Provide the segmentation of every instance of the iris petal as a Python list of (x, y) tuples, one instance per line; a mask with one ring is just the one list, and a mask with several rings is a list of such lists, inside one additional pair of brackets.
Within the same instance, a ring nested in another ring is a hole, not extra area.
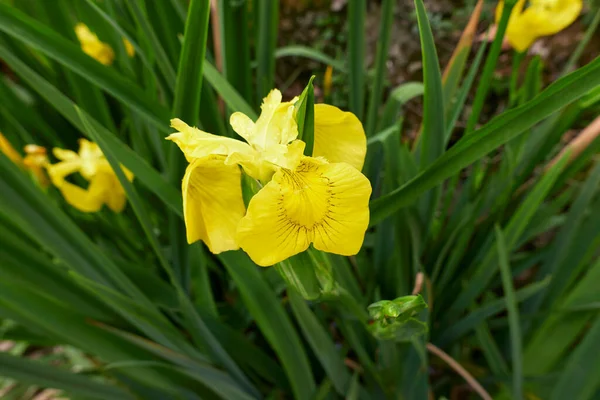
[(237, 165), (224, 165), (225, 156), (211, 155), (203, 158), (195, 159), (187, 168), (182, 184), (184, 214), (188, 244), (201, 239), (209, 248), (211, 252), (217, 254), (224, 251), (239, 249), (235, 237), (237, 226), (245, 212), (245, 207), (243, 202), (241, 184), (241, 171)]
[[(514, 49), (520, 52), (527, 50), (539, 37), (551, 35), (559, 32), (567, 27), (576, 20), (581, 11), (583, 5), (581, 0), (531, 0), (528, 7), (524, 9), (526, 0), (519, 0), (513, 9), (510, 17), (506, 32), (506, 36), (509, 42)], [(496, 23), (500, 20), (504, 2), (500, 1), (496, 9)]]
[(332, 163), (344, 162), (351, 165), (360, 171), (363, 165), (367, 148), (365, 132), (361, 123), (355, 115), (349, 112), (344, 112), (338, 108), (327, 104), (317, 104), (315, 107), (315, 117), (314, 140), (313, 157), (323, 157)]
[(194, 158), (202, 158), (211, 154), (220, 155), (229, 155), (233, 153), (251, 154), (253, 151), (249, 145), (241, 141), (216, 135), (211, 134), (190, 126), (179, 119), (171, 119), (171, 126), (179, 132), (170, 135), (166, 138), (176, 143), (185, 155), (187, 160), (191, 162)]
[(251, 199), (245, 218), (240, 221), (237, 233), (237, 240), (241, 248), (260, 266), (268, 266), (284, 260), (307, 249), (311, 242), (317, 249), (344, 255), (353, 255), (359, 251), (363, 241), (369, 218), (368, 201), (371, 191), (370, 184), (366, 177), (349, 164), (341, 163), (331, 164), (309, 157), (304, 157), (295, 171), (281, 169), (274, 175), (272, 180)]

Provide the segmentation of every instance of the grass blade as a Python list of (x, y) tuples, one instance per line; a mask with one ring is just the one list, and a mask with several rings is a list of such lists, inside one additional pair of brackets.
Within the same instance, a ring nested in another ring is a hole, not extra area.
[(600, 318), (596, 318), (591, 327), (579, 345), (566, 362), (565, 368), (552, 392), (551, 400), (570, 399), (586, 400), (591, 398), (593, 394), (597, 389), (600, 381), (600, 368), (598, 368), (598, 354), (600, 354)]
[(218, 1), (219, 18), (223, 52), (223, 73), (232, 86), (238, 91), (243, 98), (248, 99), (252, 99), (252, 79), (250, 63), (250, 45), (248, 25), (248, 2)]
[(424, 192), (438, 184), (501, 145), (509, 141), (568, 104), (600, 85), (600, 58), (596, 58), (593, 62), (573, 73), (555, 82), (533, 100), (496, 118), (472, 135), (464, 138), (426, 169), (406, 184), (385, 196), (379, 198), (371, 203), (371, 226), (379, 222), (398, 210), (411, 204)]
[(288, 290), (288, 295), (292, 309), (306, 339), (309, 343), (314, 353), (321, 363), (337, 392), (342, 396), (348, 389), (350, 376), (343, 362), (341, 355), (337, 349), (329, 334), (323, 327), (307, 305), (305, 300), (293, 290)]
[[(416, 10), (422, 51), (422, 57), (424, 80), (424, 90), (423, 119), (420, 145), (419, 170), (422, 171), (430, 165), (444, 153), (445, 119), (441, 73), (433, 36), (424, 5), (422, 0), (414, 0)], [(425, 229), (429, 227), (438, 203), (442, 187), (437, 187), (426, 193), (419, 207)]]
[(78, 46), (59, 35), (52, 30), (4, 3), (0, 3), (0, 29), (9, 35), (32, 46), (95, 85), (108, 92), (145, 117), (148, 121), (154, 123), (162, 132), (170, 132), (167, 125), (168, 113), (166, 109), (149, 98), (146, 92), (132, 82), (120, 75), (117, 71), (106, 67), (84, 53)]
[(500, 20), (497, 25), (496, 33), (486, 60), (473, 103), (471, 113), (467, 122), (466, 133), (467, 135), (473, 132), (477, 124), (492, 82), (493, 74), (496, 68), (497, 62), (502, 48), (502, 44), (509, 20), (512, 9), (515, 5), (515, 1), (505, 1)]
[(279, 1), (259, 1), (254, 6), (258, 7), (258, 20), (257, 55), (257, 104), (261, 104), (263, 98), (274, 88), (275, 80), (275, 59), (274, 55), (278, 34), (279, 12)]
[(459, 83), (464, 71), (466, 64), (477, 30), (477, 25), (479, 21), (483, 4), (483, 0), (478, 1), (465, 28), (462, 33), (458, 43), (452, 55), (450, 60), (446, 66), (443, 75), (443, 83), (444, 103), (447, 117), (454, 97), (458, 88)]
[(13, 356), (0, 352), (0, 376), (10, 377), (19, 381), (39, 386), (55, 388), (63, 390), (68, 393), (87, 398), (101, 400), (105, 399), (124, 400), (133, 400), (134, 396), (117, 387), (95, 381), (84, 375), (75, 374), (59, 368), (54, 365), (48, 365), (41, 362)]
[(336, 71), (347, 72), (348, 70), (345, 64), (319, 51), (309, 47), (297, 45), (292, 45), (279, 48), (275, 52), (275, 58), (290, 57), (301, 57), (306, 58), (323, 63), (323, 64), (332, 66)]
[(277, 354), (284, 368), (292, 386), (292, 390), (296, 398), (303, 399), (312, 397), (316, 389), (309, 363), (298, 336), (279, 301), (261, 276), (258, 267), (252, 263), (246, 255), (238, 251), (221, 253), (219, 257), (239, 289), (245, 304), (266, 338)]
[(388, 57), (388, 53), (391, 33), (392, 23), (394, 15), (394, 0), (384, 0), (380, 12), (382, 22), (380, 26), (379, 37), (377, 44), (375, 75), (368, 107), (366, 130), (367, 137), (372, 136), (375, 132), (378, 114), (382, 98), (383, 85), (386, 75), (387, 68), (386, 64)]
[(236, 90), (218, 71), (207, 59), (204, 63), (204, 68), (203, 72), (205, 78), (208, 82), (223, 99), (229, 108), (243, 113), (255, 121), (259, 117), (254, 110), (240, 94)]
[(523, 374), (522, 351), (522, 338), (519, 320), (519, 312), (512, 282), (512, 275), (508, 260), (509, 251), (507, 247), (503, 232), (497, 224), (495, 229), (500, 269), (504, 291), (509, 322), (509, 327), (511, 342), (512, 364), (512, 379), (513, 399), (518, 400), (523, 400)]
[(365, 81), (364, 63), (365, 57), (365, 28), (366, 4), (366, 0), (354, 0), (349, 2), (348, 7), (348, 19), (347, 21), (349, 33), (348, 44), (348, 51), (350, 93), (349, 108), (361, 121), (362, 119), (364, 103)]

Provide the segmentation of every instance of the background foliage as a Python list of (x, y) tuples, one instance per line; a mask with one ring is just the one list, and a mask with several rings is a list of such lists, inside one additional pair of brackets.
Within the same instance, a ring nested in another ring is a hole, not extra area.
[[(547, 85), (542, 58), (510, 54), (514, 64), (502, 90), (495, 87), (502, 35), (478, 44), (475, 40), (481, 5), (477, 5), (450, 61), (441, 69), (433, 37), (437, 27), (421, 0), (414, 3), (422, 54), (423, 82), (406, 82), (392, 88), (387, 81), (387, 60), (396, 1), (383, 0), (374, 63), (365, 65), (365, 0), (348, 1), (346, 53), (334, 58), (307, 46), (278, 47), (279, 2), (265, 1), (226, 1), (184, 0), (1, 0), (0, 5), (0, 115), (0, 130), (19, 151), (26, 143), (73, 149), (81, 136), (97, 142), (112, 165), (123, 164), (136, 175), (132, 185), (120, 174), (129, 200), (126, 212), (83, 214), (65, 204), (57, 189), (44, 189), (0, 152), (0, 300), (1, 334), (0, 373), (5, 398), (29, 398), (41, 388), (57, 388), (70, 398), (120, 399), (391, 398), (600, 399), (600, 321), (598, 317), (600, 270), (600, 166), (597, 162), (600, 100), (600, 58), (575, 69), (600, 20), (598, 8), (588, 7), (586, 32), (554, 81)], [(271, 268), (257, 268), (242, 251), (212, 255), (200, 244), (186, 245), (179, 185), (185, 162), (176, 147), (162, 139), (171, 132), (167, 121), (175, 116), (215, 134), (234, 136), (227, 122), (231, 111), (242, 111), (255, 119), (261, 98), (275, 85), (277, 62), (305, 59), (318, 61), (315, 84), (321, 87), (326, 66), (334, 67), (334, 90), (347, 91), (347, 107), (363, 120), (369, 144), (364, 172), (372, 182), (371, 225), (360, 254), (347, 258), (309, 251)], [(113, 66), (105, 67), (81, 51), (72, 27), (82, 21), (117, 53)], [(406, 128), (406, 102), (422, 97), (422, 116), (411, 136)], [(481, 112), (491, 93), (507, 98), (503, 111), (487, 122)], [(127, 57), (122, 38), (128, 39), (137, 51), (134, 58)], [(581, 130), (578, 139), (568, 142), (572, 129)], [(489, 12), (479, 26), (490, 26)]]

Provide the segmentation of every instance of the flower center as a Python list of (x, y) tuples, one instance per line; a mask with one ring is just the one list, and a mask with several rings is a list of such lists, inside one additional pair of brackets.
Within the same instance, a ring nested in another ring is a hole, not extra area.
[(332, 194), (329, 179), (323, 176), (319, 173), (317, 165), (305, 163), (301, 163), (296, 171), (282, 170), (284, 173), (281, 185), (282, 188), (280, 202), (280, 206), (283, 216), (293, 224), (311, 230), (318, 225), (322, 223), (330, 211)]

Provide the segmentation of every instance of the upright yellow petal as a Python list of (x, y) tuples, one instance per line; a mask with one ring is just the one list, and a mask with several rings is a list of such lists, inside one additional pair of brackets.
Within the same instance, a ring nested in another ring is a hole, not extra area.
[(355, 115), (350, 112), (344, 112), (338, 108), (327, 104), (315, 104), (315, 111), (314, 142), (313, 157), (323, 157), (331, 163), (345, 162), (351, 165), (360, 171), (363, 165), (367, 148), (365, 132), (361, 123)]
[(338, 254), (349, 255), (355, 254), (360, 250), (368, 224), (369, 217), (368, 202), (371, 191), (370, 183), (356, 168), (344, 163), (331, 164), (309, 157), (304, 157), (295, 172), (281, 169), (274, 175), (272, 180), (252, 198), (245, 217), (240, 222), (237, 234), (237, 240), (241, 248), (246, 251), (257, 265), (268, 266), (284, 260), (307, 249), (311, 242), (318, 249)]
[(263, 101), (261, 108), (261, 114), (255, 123), (247, 116), (239, 112), (233, 113), (230, 119), (230, 123), (235, 131), (258, 151), (263, 151), (274, 145), (286, 145), (297, 138), (298, 134), (298, 129), (295, 114), (294, 102), (298, 101), (296, 97), (289, 102), (282, 102), (282, 96), (279, 90), (273, 89)]
[(241, 184), (241, 171), (237, 165), (224, 165), (225, 156), (210, 155), (203, 158), (195, 159), (187, 168), (182, 184), (184, 216), (186, 227), (188, 244), (201, 239), (209, 248), (211, 252), (217, 254), (224, 251), (239, 249), (235, 237), (237, 226), (245, 212), (245, 207), (243, 202)]
[(4, 153), (14, 164), (21, 166), (23, 165), (23, 160), (21, 155), (14, 149), (10, 143), (4, 136), (1, 132), (0, 134), (0, 152)]
[(251, 156), (253, 152), (252, 148), (247, 144), (241, 141), (216, 135), (211, 134), (190, 126), (179, 119), (171, 119), (171, 126), (179, 132), (167, 136), (167, 139), (176, 143), (185, 155), (187, 160), (190, 162), (197, 158), (202, 158), (211, 155), (220, 155), (227, 156), (234, 153), (241, 153)]

